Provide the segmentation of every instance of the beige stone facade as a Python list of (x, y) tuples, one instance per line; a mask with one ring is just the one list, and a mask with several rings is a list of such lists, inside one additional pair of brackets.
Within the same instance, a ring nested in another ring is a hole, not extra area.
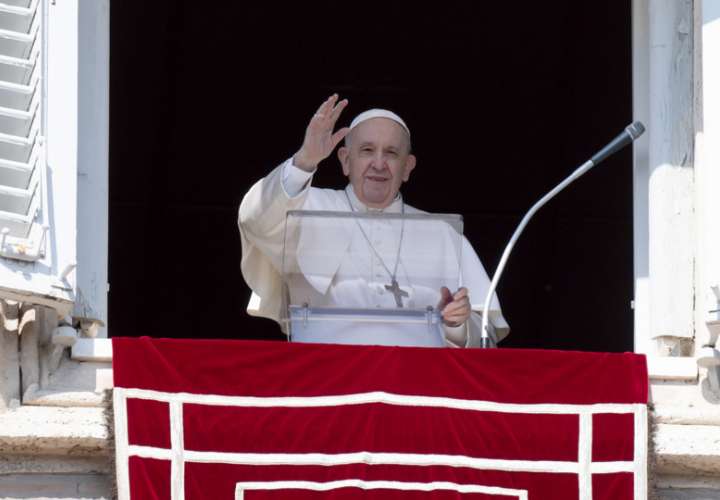
[[(652, 412), (649, 474), (656, 499), (720, 499), (720, 167), (720, 0), (632, 0), (633, 30), (633, 115), (647, 125), (647, 134), (636, 142), (634, 155), (635, 257), (635, 351), (648, 355)], [(98, 311), (106, 307), (106, 275), (84, 274), (87, 285), (77, 286), (74, 265), (82, 271), (107, 268), (107, 246), (93, 247), (95, 219), (81, 230), (69, 225), (55, 236), (56, 247), (64, 247), (63, 238), (87, 244), (85, 250), (58, 252), (53, 275), (24, 296), (14, 289), (30, 282), (17, 252), (1, 262), (9, 264), (0, 277), (0, 488), (0, 498), (110, 499), (114, 480), (111, 436), (105, 423), (104, 391), (112, 386), (110, 340), (93, 337), (97, 324), (81, 321), (103, 316), (75, 297), (82, 314), (68, 316), (70, 290), (84, 288)], [(63, 76), (79, 74), (79, 83), (68, 80), (47, 92), (49, 128), (68, 130), (69, 115), (77, 116), (78, 103), (68, 101), (65, 84), (75, 86), (73, 95), (96, 100), (83, 103), (87, 108), (100, 109), (102, 100), (87, 90), (101, 88), (102, 78), (107, 82), (109, 64), (98, 43), (79, 45), (74, 31), (84, 30), (106, 40), (108, 27), (92, 20), (108, 16), (77, 16), (78, 5), (93, 9), (108, 2), (57, 1), (54, 6), (55, 42), (48, 41), (48, 59), (55, 58)], [(61, 196), (82, 198), (89, 206), (78, 217), (98, 214), (107, 208), (107, 192), (94, 185), (81, 197), (74, 181), (93, 178), (77, 174), (78, 152), (47, 148), (59, 187), (55, 203), (69, 213), (55, 212), (57, 222), (65, 215), (75, 225), (77, 201)], [(87, 134), (108, 135), (95, 121), (72, 130), (75, 135), (59, 143), (76, 144), (80, 135), (86, 143), (102, 144), (96, 135), (89, 141)], [(91, 47), (93, 56), (76, 61), (79, 47)], [(66, 164), (72, 166), (70, 177), (59, 175)], [(94, 157), (85, 163), (103, 165)], [(89, 25), (77, 27), (80, 17)]]
[(0, 480), (0, 498), (17, 499), (35, 498), (110, 499), (114, 475), (111, 438), (106, 421), (105, 392), (112, 384), (111, 364), (108, 360), (82, 361), (71, 358), (71, 351), (65, 338), (53, 338), (53, 334), (62, 333), (55, 310), (38, 307), (21, 307), (19, 321), (2, 317), (5, 328), (0, 329)]

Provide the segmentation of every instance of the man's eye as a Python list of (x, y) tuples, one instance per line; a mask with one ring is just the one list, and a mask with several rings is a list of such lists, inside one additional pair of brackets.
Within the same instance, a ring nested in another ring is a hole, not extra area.
[(372, 152), (372, 149), (367, 147), (361, 149), (362, 152)]

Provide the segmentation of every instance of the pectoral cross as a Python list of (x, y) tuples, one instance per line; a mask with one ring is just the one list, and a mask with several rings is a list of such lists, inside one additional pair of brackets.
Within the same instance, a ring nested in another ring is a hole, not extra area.
[(392, 293), (395, 299), (398, 308), (403, 308), (402, 297), (409, 297), (409, 293), (401, 289), (396, 279), (394, 277), (390, 285), (385, 285), (385, 289)]

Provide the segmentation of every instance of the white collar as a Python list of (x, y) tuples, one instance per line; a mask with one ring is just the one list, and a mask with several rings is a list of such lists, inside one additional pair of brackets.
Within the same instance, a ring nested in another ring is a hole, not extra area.
[(351, 184), (348, 184), (345, 190), (352, 206), (352, 209), (359, 212), (384, 213), (401, 213), (402, 211), (403, 203), (401, 194), (398, 192), (391, 204), (384, 208), (380, 209), (369, 207), (362, 203), (356, 195)]

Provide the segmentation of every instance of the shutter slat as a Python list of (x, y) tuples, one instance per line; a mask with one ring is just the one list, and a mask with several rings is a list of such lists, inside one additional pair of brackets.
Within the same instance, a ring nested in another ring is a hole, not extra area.
[(14, 32), (27, 33), (30, 31), (35, 13), (34, 9), (8, 5), (0, 4), (0, 29)]
[(33, 171), (34, 171), (37, 160), (37, 156), (34, 156), (28, 163), (16, 162), (4, 159), (0, 160), (0, 184), (11, 187), (22, 188), (27, 188)]
[(15, 188), (7, 186), (0, 186), (0, 211), (15, 213), (21, 215), (26, 214), (33, 194), (30, 190)]
[(3, 0), (1, 3), (8, 7), (15, 6), (13, 7), (30, 8), (35, 8), (32, 10), (37, 10), (37, 1), (29, 0)]
[(22, 85), (0, 80), (0, 106), (16, 109), (28, 109), (33, 96), (35, 92), (35, 85)]
[(2, 74), (5, 81), (18, 84), (25, 85), (29, 83), (35, 67), (36, 54), (27, 59), (21, 58), (17, 58), (0, 54), (0, 74)]
[(16, 136), (21, 136), (25, 137), (29, 133), (32, 122), (35, 116), (35, 110), (27, 111), (23, 111), (0, 107), (0, 133)]
[(13, 31), (0, 29), (0, 53), (10, 56), (20, 58), (25, 58), (29, 56), (35, 37), (35, 33), (24, 33)]

